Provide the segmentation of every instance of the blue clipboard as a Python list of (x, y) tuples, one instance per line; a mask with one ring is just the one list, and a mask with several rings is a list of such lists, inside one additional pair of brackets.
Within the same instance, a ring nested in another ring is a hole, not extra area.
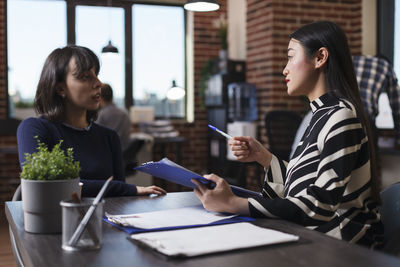
[(182, 229), (207, 226), (216, 225), (235, 223), (244, 222), (250, 222), (255, 221), (255, 219), (251, 217), (241, 216), (237, 216), (230, 218), (217, 221), (207, 224), (186, 225), (182, 226), (175, 226), (169, 227), (155, 228), (147, 229), (139, 228), (131, 226), (123, 226), (110, 221), (106, 216), (103, 216), (103, 221), (129, 234), (142, 233), (147, 232), (162, 231), (171, 230)]
[[(163, 158), (163, 159), (157, 162), (151, 162), (145, 163), (133, 169), (147, 173), (151, 175), (174, 183), (194, 189), (197, 186), (189, 180), (193, 179), (197, 179), (197, 180), (210, 188), (215, 188), (215, 183), (194, 172), (191, 171), (175, 163), (167, 158)], [(261, 193), (256, 192), (239, 187), (231, 185), (231, 188), (234, 194), (241, 197), (262, 197)]]

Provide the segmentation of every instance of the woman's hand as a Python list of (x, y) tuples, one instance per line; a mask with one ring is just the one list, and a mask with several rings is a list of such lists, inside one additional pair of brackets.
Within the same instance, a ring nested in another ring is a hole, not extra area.
[(216, 184), (215, 188), (210, 189), (205, 185), (195, 179), (190, 180), (196, 185), (194, 192), (201, 201), (205, 209), (210, 211), (221, 212), (226, 212), (235, 214), (239, 214), (248, 215), (249, 213), (248, 203), (247, 199), (238, 197), (234, 195), (230, 187), (226, 181), (218, 176), (214, 174), (204, 175), (205, 178), (212, 181)]
[(136, 186), (137, 190), (137, 195), (148, 195), (152, 194), (163, 195), (167, 193), (165, 190), (157, 186), (153, 186), (155, 185), (151, 186), (145, 187), (140, 186)]
[(255, 161), (268, 169), (270, 162), (272, 158), (272, 154), (259, 142), (253, 138), (249, 136), (242, 136), (240, 137), (235, 137), (228, 142), (229, 146), (230, 146), (233, 153), (238, 161), (245, 162), (250, 162)]

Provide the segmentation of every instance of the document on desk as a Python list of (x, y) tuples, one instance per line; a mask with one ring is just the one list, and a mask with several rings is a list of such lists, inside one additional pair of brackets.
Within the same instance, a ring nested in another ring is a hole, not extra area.
[(244, 222), (242, 223), (230, 224), (178, 230), (153, 233), (147, 233), (137, 234), (129, 236), (130, 240), (143, 244), (159, 252), (168, 256), (183, 257), (187, 257), (232, 250), (280, 243), (297, 241), (300, 238), (297, 236), (270, 229), (260, 227)]
[[(207, 179), (202, 176), (183, 167), (170, 160), (168, 158), (164, 158), (157, 162), (151, 162), (145, 163), (133, 169), (141, 171), (162, 179), (191, 188), (195, 188), (197, 186), (189, 180), (195, 179), (211, 188), (215, 187), (215, 183)], [(233, 193), (241, 197), (252, 197), (261, 196), (261, 193), (256, 192), (239, 187), (231, 185)]]
[(234, 217), (237, 215), (229, 215), (205, 210), (202, 206), (193, 206), (191, 207), (165, 210), (124, 215), (111, 215), (107, 213), (106, 214), (107, 219), (123, 226), (131, 226), (143, 229), (165, 228), (170, 227), (177, 227), (195, 225), (207, 225), (218, 221)]

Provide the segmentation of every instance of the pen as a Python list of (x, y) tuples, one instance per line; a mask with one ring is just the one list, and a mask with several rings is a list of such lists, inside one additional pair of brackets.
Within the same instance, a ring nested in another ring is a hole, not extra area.
[[(89, 234), (91, 238), (95, 244), (99, 243), (98, 237), (97, 237), (95, 232), (91, 225), (88, 225), (87, 228)], [(81, 201), (77, 193), (75, 192), (74, 191), (71, 195), (71, 199), (73, 203), (81, 203)], [(82, 220), (85, 214), (85, 212), (83, 208), (83, 207), (81, 207), (78, 209), (81, 216), (80, 220), (81, 218)]]
[(215, 127), (209, 124), (208, 123), (208, 127), (222, 135), (228, 139), (232, 139), (233, 137), (229, 135)]
[(90, 207), (86, 213), (78, 226), (70, 239), (68, 243), (69, 246), (75, 246), (77, 243), (88, 223), (96, 208), (102, 197), (105, 192), (106, 188), (113, 178), (113, 176), (110, 176), (104, 184)]

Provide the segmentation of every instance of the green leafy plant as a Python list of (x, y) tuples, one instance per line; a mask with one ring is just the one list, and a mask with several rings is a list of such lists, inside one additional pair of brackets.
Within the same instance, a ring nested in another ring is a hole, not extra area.
[(228, 46), (227, 36), (228, 26), (227, 19), (225, 14), (221, 14), (219, 18), (214, 20), (213, 23), (215, 28), (217, 28), (217, 33), (221, 43), (221, 48), (225, 50), (227, 50)]
[(34, 137), (38, 142), (38, 151), (31, 154), (25, 153), (26, 160), (23, 165), (23, 170), (20, 174), (21, 179), (34, 180), (56, 180), (73, 179), (79, 177), (80, 167), (79, 161), (73, 161), (73, 148), (68, 148), (65, 154), (61, 147), (62, 140), (49, 151), (46, 145), (39, 140), (37, 136)]

